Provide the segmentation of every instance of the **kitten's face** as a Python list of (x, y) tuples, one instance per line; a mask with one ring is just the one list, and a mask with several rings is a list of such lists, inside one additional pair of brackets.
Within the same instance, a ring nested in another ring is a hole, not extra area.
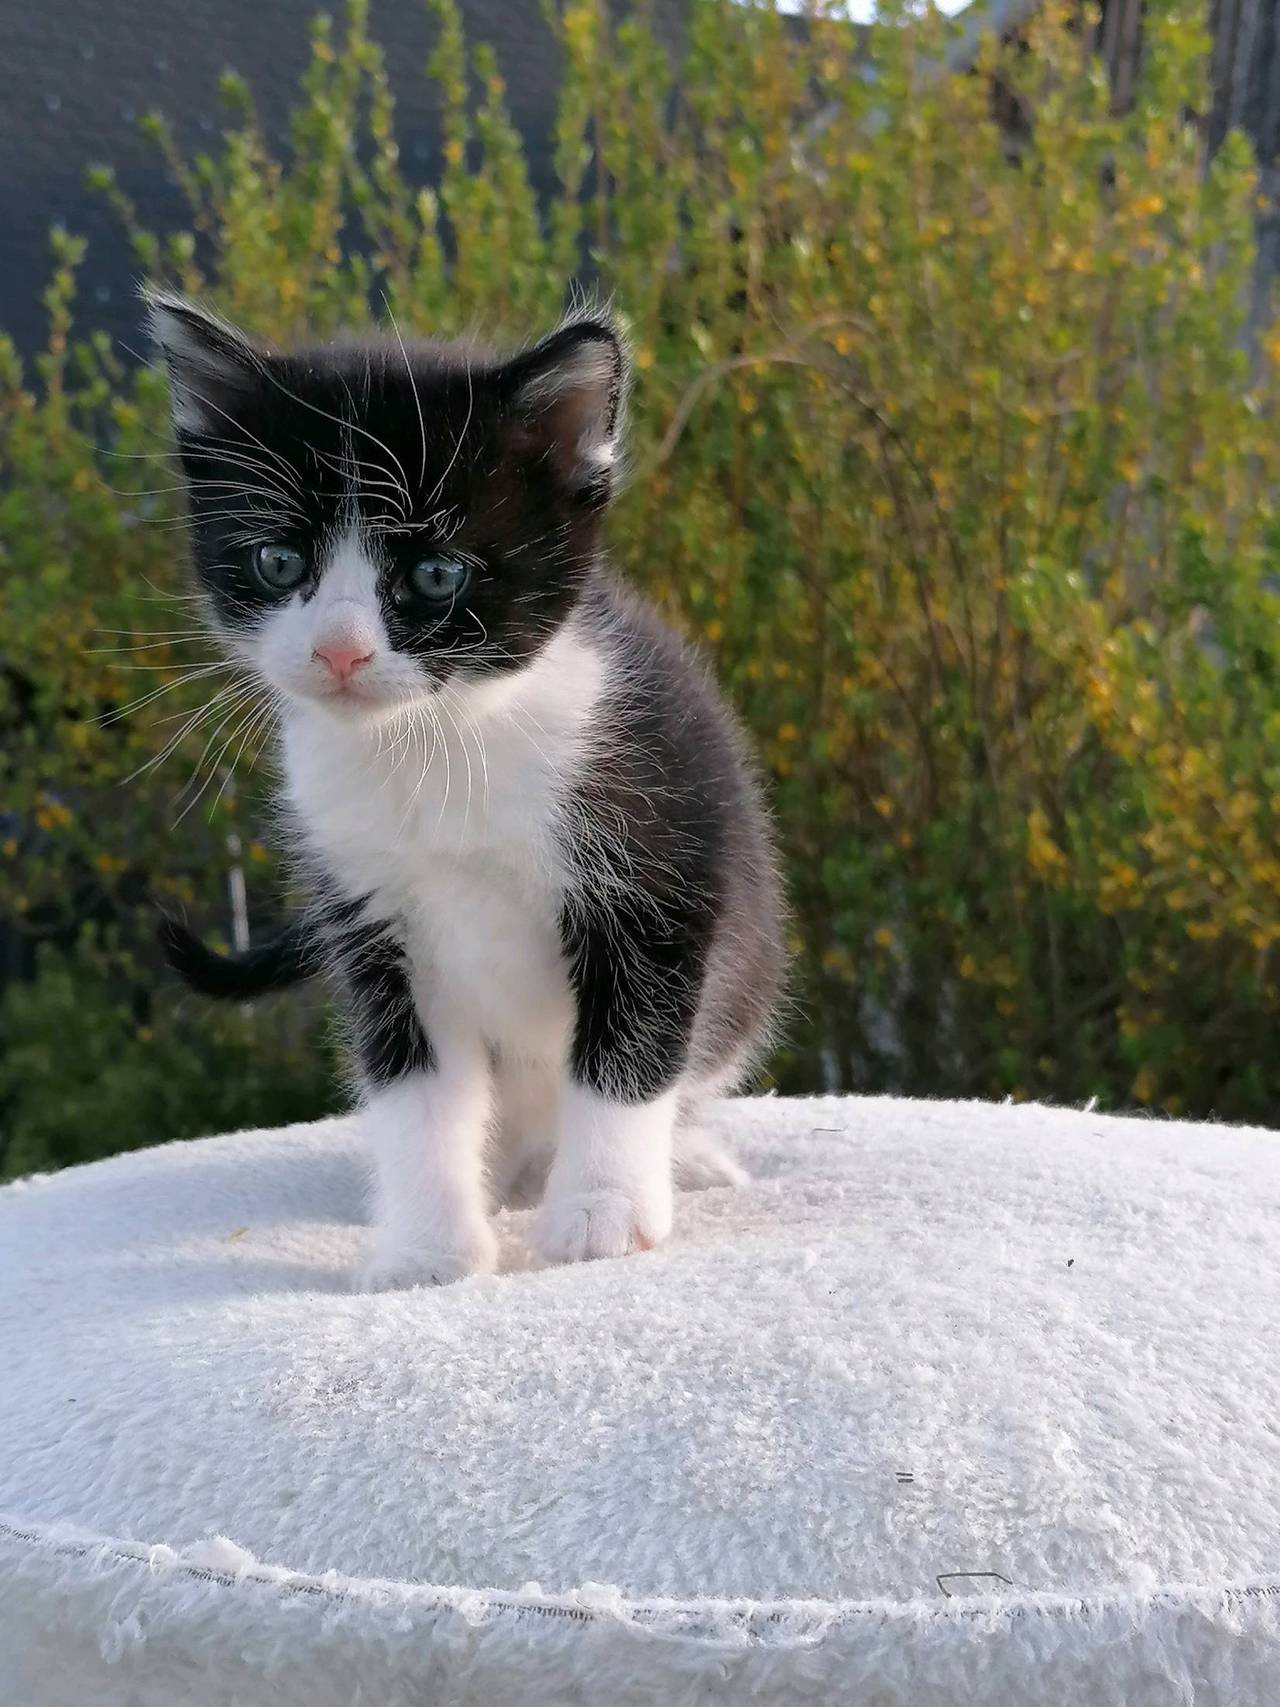
[(472, 347), (387, 340), (274, 354), (178, 297), (151, 296), (152, 329), (169, 365), (175, 429), (188, 482), (195, 564), (229, 648), (284, 698), (320, 704), (340, 716), (381, 718), (454, 684), (516, 670), (530, 661), (570, 615), (596, 551), (600, 518), (608, 501), (624, 375), (620, 343), (608, 323), (595, 319), (573, 322), (509, 362)]

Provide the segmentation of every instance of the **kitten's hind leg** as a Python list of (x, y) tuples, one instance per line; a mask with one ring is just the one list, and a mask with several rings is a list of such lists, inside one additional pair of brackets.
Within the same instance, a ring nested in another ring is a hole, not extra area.
[(563, 1070), (559, 1062), (527, 1058), (502, 1050), (495, 1052), (493, 1062), (495, 1102), (486, 1159), (489, 1194), (495, 1207), (526, 1208), (536, 1202), (542, 1191), (557, 1142)]
[(673, 1174), (676, 1190), (696, 1191), (717, 1187), (735, 1187), (750, 1183), (750, 1175), (716, 1139), (702, 1127), (681, 1122), (675, 1129), (673, 1148)]
[(719, 1139), (700, 1122), (706, 1100), (733, 1085), (737, 1076), (731, 1066), (712, 1079), (703, 1076), (681, 1094), (671, 1159), (672, 1173), (678, 1191), (706, 1191), (716, 1185), (750, 1185), (751, 1176)]
[(734, 1087), (741, 1075), (735, 1062), (728, 1062), (716, 1075), (699, 1077), (681, 1094), (673, 1142), (673, 1178), (677, 1190), (695, 1191), (718, 1187), (742, 1186), (750, 1182), (750, 1173), (736, 1161), (732, 1154), (701, 1122), (706, 1100)]

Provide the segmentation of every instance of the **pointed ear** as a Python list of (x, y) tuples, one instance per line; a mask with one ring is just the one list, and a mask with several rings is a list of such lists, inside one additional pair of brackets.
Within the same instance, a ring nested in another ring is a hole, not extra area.
[(177, 433), (195, 436), (225, 436), (238, 408), (256, 388), (264, 372), (265, 352), (238, 330), (209, 311), (173, 293), (145, 287), (142, 293), (148, 316), (149, 332), (164, 356), (170, 380), (172, 420)]
[(549, 460), (560, 480), (573, 491), (593, 490), (594, 494), (606, 499), (620, 434), (626, 375), (626, 363), (621, 338), (605, 319), (591, 318), (568, 323), (510, 363), (508, 371), (518, 451)]

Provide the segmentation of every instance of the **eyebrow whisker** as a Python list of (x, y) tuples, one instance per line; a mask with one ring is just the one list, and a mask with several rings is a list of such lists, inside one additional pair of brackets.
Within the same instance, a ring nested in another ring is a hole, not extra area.
[(388, 298), (384, 289), (382, 295), (385, 308), (396, 337), (405, 366), (411, 389), (419, 422), (421, 442), (421, 453), (420, 486), (425, 484), (425, 478), (427, 455), (427, 442), (425, 430), (425, 421), (413, 371), (406, 348)]

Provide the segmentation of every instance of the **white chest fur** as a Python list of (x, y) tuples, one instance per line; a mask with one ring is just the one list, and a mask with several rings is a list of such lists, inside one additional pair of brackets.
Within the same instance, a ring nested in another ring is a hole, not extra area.
[(534, 666), (518, 675), (445, 692), (406, 723), (362, 724), (317, 708), (291, 714), (285, 728), (287, 790), (313, 853), (348, 896), (369, 897), (370, 912), (403, 925), (420, 1003), (434, 1027), (460, 1025), (513, 1052), (543, 1058), (562, 1053), (572, 1021), (572, 1005), (560, 948), (558, 922), (568, 880), (558, 837), (565, 795), (578, 769), (601, 676), (600, 658), (570, 635), (562, 635)]

